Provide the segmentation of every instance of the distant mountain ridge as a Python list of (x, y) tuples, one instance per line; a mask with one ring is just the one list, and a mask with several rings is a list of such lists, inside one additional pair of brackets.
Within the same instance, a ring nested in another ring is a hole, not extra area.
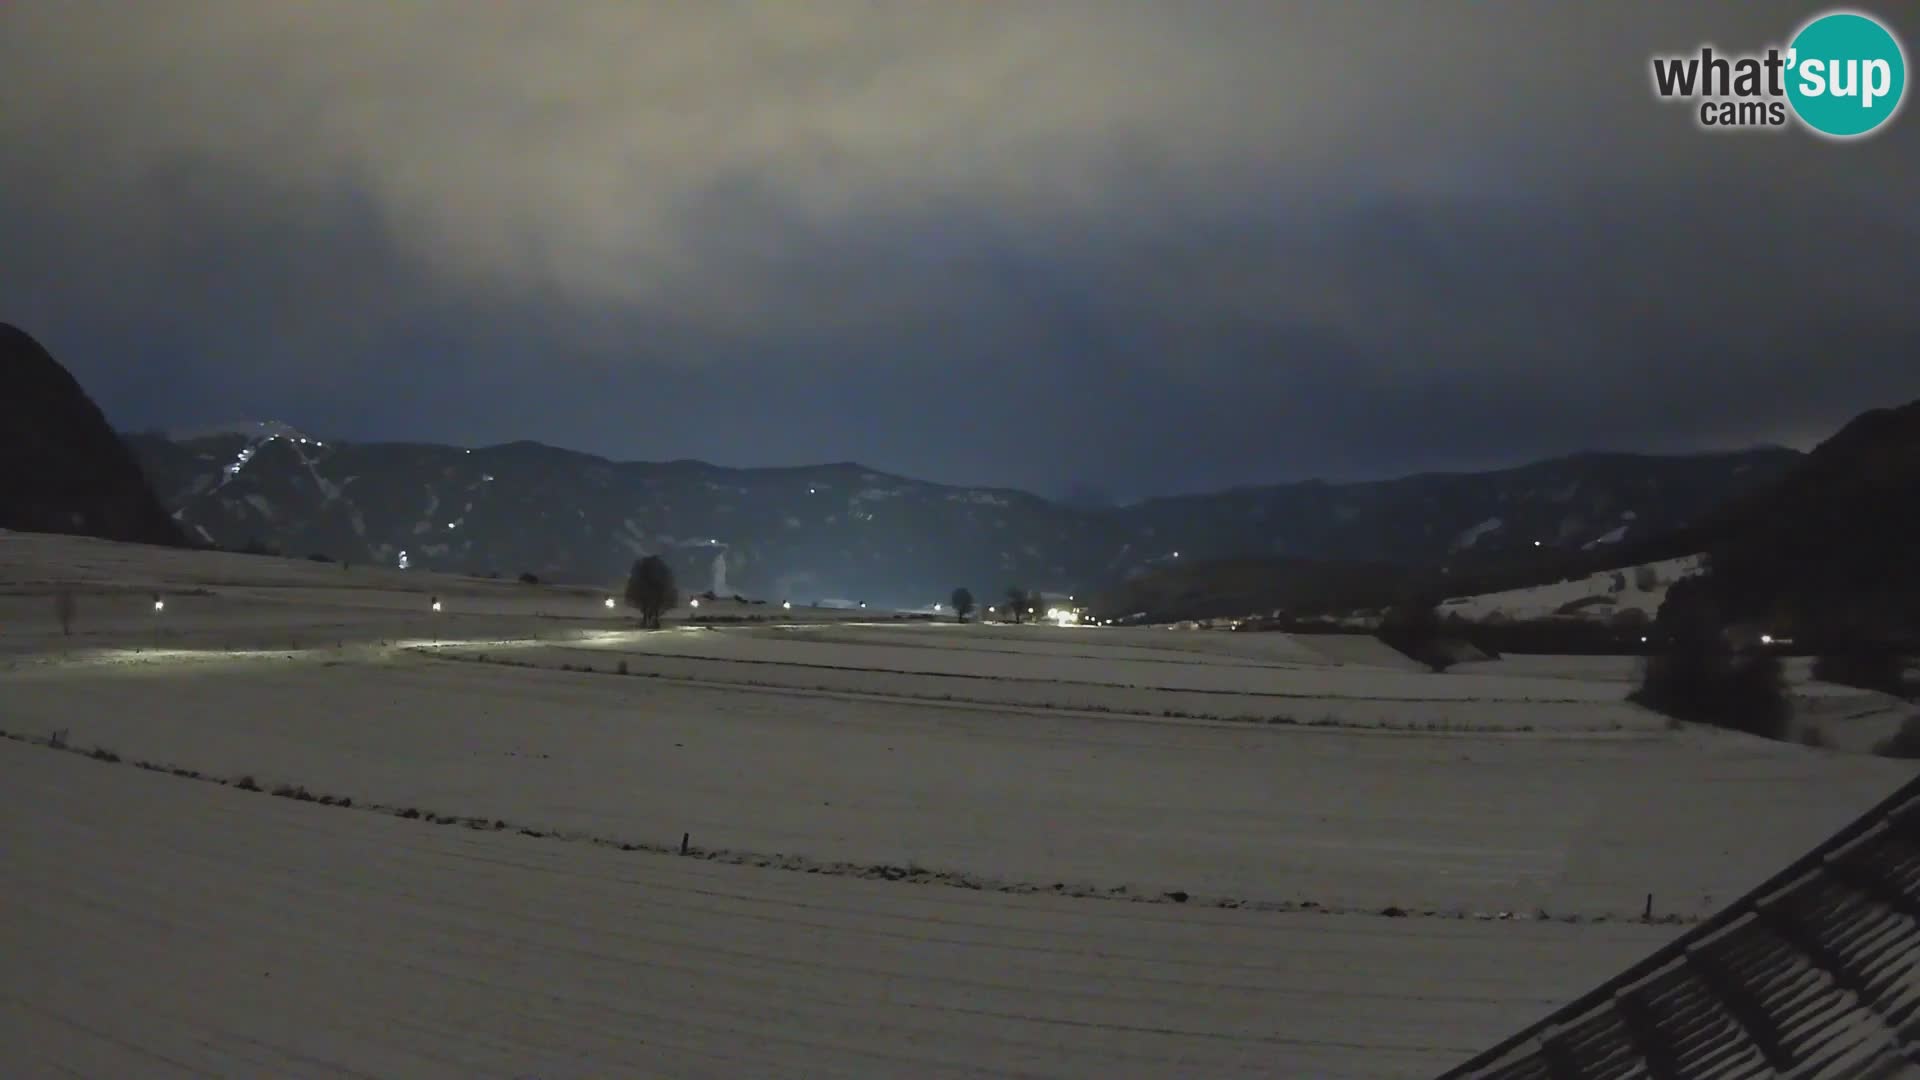
[(65, 533), (158, 544), (183, 544), (183, 535), (150, 490), (136, 462), (99, 409), (69, 372), (37, 341), (19, 328), (0, 322), (0, 528)]
[(486, 447), (322, 441), (275, 422), (246, 422), (176, 438), (151, 433), (129, 441), (163, 500), (195, 538), (230, 548), (258, 542), (292, 555), (309, 554), (426, 568), (599, 582), (616, 580), (637, 555), (660, 553), (672, 562), (684, 587), (799, 600), (834, 597), (919, 607), (964, 584), (989, 597), (1011, 584), (1063, 593), (1090, 589), (1185, 560), (1274, 557), (1430, 566), (1499, 564), (1540, 551), (1596, 551), (1679, 528), (1726, 500), (1780, 475), (1802, 456), (1782, 448), (1690, 456), (1581, 454), (1506, 470), (1336, 484), (1313, 481), (1150, 500), (1122, 507), (1069, 506), (1015, 490), (932, 484), (849, 463), (739, 470), (693, 461), (623, 463), (528, 441)]

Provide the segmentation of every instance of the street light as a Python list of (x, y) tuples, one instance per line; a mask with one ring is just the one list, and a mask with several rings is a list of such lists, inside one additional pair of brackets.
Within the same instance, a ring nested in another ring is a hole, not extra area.
[(697, 609), (700, 605), (700, 601), (697, 597), (690, 600), (690, 607)]
[(792, 606), (791, 601), (783, 601), (783, 609), (791, 610)]
[(613, 597), (607, 597), (604, 601), (604, 606), (609, 609), (615, 608), (616, 602)]
[(431, 600), (431, 611), (438, 612), (442, 611), (442, 602), (436, 597)]

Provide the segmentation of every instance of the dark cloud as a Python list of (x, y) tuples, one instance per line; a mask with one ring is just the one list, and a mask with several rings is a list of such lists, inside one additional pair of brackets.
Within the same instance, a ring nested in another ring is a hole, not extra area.
[(1911, 113), (1871, 141), (1836, 145), (1793, 132), (1713, 137), (1649, 94), (1650, 53), (1778, 43), (1810, 12), (1786, 4), (1616, 6), (1304, 3), (794, 4), (92, 4), (29, 0), (0, 7), (2, 312), (48, 341), (127, 427), (271, 414), (339, 437), (549, 441), (622, 457), (700, 457), (737, 465), (851, 459), (932, 478), (1061, 489), (1081, 479), (1127, 495), (1246, 482), (1491, 465), (1586, 447), (1682, 449), (1817, 439), (1857, 410), (1920, 396), (1919, 141)]

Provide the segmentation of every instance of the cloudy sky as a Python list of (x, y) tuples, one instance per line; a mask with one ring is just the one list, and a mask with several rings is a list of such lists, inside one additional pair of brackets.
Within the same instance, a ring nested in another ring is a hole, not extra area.
[[(0, 9), (0, 317), (36, 334), (126, 429), (273, 417), (334, 438), (492, 442), (530, 438), (622, 458), (701, 458), (735, 466), (847, 460), (935, 480), (1140, 495), (1261, 482), (1501, 465), (1583, 448), (1668, 450), (1811, 442), (1862, 409), (1920, 398), (1920, 116), (1910, 108), (1878, 137), (1841, 145), (1796, 131), (1709, 135), (1649, 90), (1650, 54), (1781, 44), (1817, 7), (1773, 3), (1673, 4), (804, 0), (596, 3), (9, 0)], [(1920, 25), (1903, 7), (1868, 4), (1914, 51)]]

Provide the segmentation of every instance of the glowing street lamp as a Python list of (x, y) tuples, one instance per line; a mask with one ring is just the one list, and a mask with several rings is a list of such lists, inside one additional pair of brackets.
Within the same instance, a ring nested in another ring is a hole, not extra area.
[(164, 611), (165, 603), (160, 597), (156, 595), (153, 600), (153, 610), (157, 613)]
[(609, 609), (615, 608), (616, 602), (613, 597), (607, 597), (604, 601), (604, 606)]
[(791, 601), (783, 601), (783, 609), (790, 610), (792, 607)]
[(700, 601), (697, 597), (690, 600), (690, 607), (697, 609), (700, 605)]
[(433, 612), (440, 612), (443, 610), (442, 603), (436, 596), (431, 601), (430, 607)]

